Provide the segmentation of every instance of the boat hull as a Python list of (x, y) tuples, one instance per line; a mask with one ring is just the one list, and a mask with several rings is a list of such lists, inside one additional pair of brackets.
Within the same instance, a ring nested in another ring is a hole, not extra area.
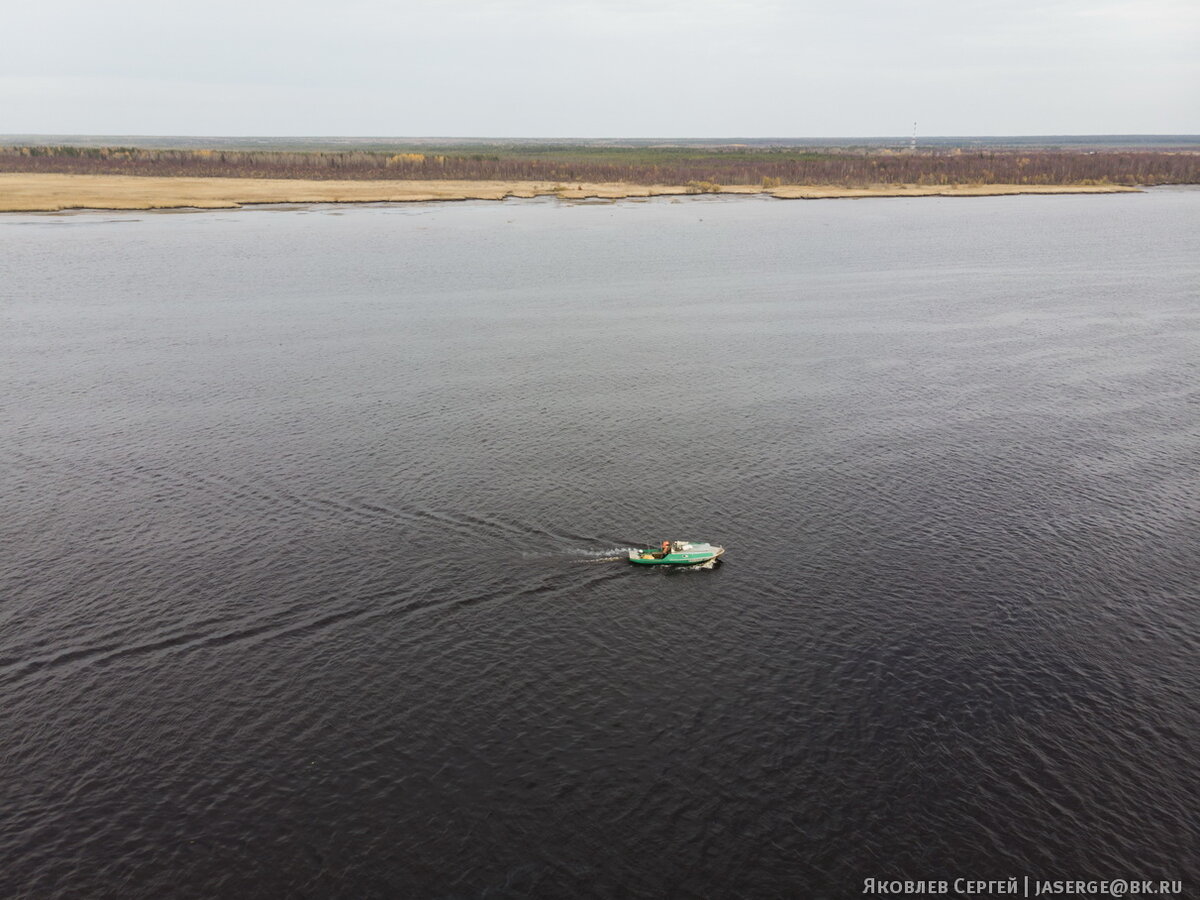
[(680, 566), (699, 565), (716, 559), (724, 553), (724, 548), (707, 545), (698, 545), (680, 550), (673, 550), (665, 556), (657, 556), (658, 550), (654, 548), (629, 551), (629, 562), (638, 565), (655, 565)]

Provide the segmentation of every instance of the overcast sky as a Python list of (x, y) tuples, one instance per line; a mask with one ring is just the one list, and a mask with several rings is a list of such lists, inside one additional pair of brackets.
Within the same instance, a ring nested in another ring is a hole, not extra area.
[(162, 0), (49, 0), (7, 4), (0, 38), (0, 134), (286, 135), (676, 137), (908, 135), (915, 121), (922, 135), (1200, 133), (1200, 0), (720, 0), (325, 0), (205, 0), (180, 4)]

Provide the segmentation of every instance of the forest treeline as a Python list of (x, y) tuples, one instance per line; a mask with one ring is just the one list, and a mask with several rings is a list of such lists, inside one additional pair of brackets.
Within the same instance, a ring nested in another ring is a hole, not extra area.
[(805, 151), (792, 149), (682, 150), (675, 148), (606, 148), (600, 152), (566, 146), (516, 152), (378, 152), (357, 150), (324, 152), (147, 149), (135, 147), (16, 146), (0, 148), (0, 172), (138, 175), (144, 176), (378, 180), (383, 179), (532, 181), (557, 183), (616, 182), (643, 184), (779, 185), (966, 184), (1086, 185), (1099, 184), (1143, 185), (1200, 183), (1200, 155), (1194, 152), (1041, 150), (889, 150)]

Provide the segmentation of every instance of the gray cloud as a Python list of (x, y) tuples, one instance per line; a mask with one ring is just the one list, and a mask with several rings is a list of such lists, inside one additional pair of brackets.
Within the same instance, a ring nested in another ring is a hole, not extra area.
[(1200, 9), (1190, 0), (1015, 2), (804, 2), (683, 0), (446, 0), (442, 2), (246, 3), (215, 0), (186, 10), (157, 2), (86, 3), (67, 0), (10, 10), (0, 53), (0, 133), (319, 134), (553, 136), (856, 136), (906, 133), (915, 119), (925, 134), (1200, 133)]

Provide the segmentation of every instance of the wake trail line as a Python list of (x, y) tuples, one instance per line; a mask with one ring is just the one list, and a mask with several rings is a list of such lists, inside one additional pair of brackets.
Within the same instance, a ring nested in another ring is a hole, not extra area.
[(572, 549), (564, 552), (570, 556), (582, 557), (570, 561), (577, 564), (588, 564), (603, 563), (627, 560), (630, 550), (635, 548), (622, 547), (618, 546), (600, 550)]

